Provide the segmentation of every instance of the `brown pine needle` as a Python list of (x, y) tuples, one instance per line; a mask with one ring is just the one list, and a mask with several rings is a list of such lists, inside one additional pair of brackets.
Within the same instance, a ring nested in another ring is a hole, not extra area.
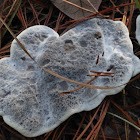
[(94, 76), (98, 76), (96, 77), (103, 76), (110, 76), (112, 74), (101, 74), (103, 75), (97, 74), (99, 75), (86, 75), (91, 77)]
[(7, 15), (6, 16), (5, 20), (3, 21), (7, 21), (6, 20), (14, 8), (14, 7), (16, 4), (17, 0), (15, 0), (12, 5)]
[(99, 60), (99, 54), (96, 61), (96, 66), (98, 64)]
[(100, 109), (102, 104), (100, 104), (96, 110), (96, 111), (93, 116), (89, 122), (86, 126), (84, 130), (82, 132), (78, 137), (76, 140), (81, 140), (82, 137), (88, 129), (92, 123), (96, 116), (99, 111), (99, 109)]
[(127, 110), (133, 108), (137, 106), (140, 106), (140, 102), (135, 104), (134, 104), (130, 106), (124, 108), (124, 110)]
[[(100, 117), (97, 123), (96, 124), (93, 129), (91, 131), (87, 138), (86, 138), (86, 140), (89, 140), (90, 139), (90, 140), (93, 140), (93, 138), (95, 138), (99, 132), (100, 129), (103, 121), (106, 115), (110, 103), (110, 101), (109, 101), (107, 103), (105, 101), (102, 107), (102, 111), (101, 111), (102, 113), (100, 114)], [(91, 139), (90, 138), (91, 138)]]
[(27, 28), (27, 24), (23, 14), (21, 6), (20, 6), (17, 14), (19, 17), (19, 18), (21, 21), (25, 29)]
[(56, 140), (57, 134), (60, 127), (60, 125), (55, 129), (52, 140)]
[(2, 48), (0, 48), (0, 52), (4, 51), (5, 50), (10, 48), (11, 46), (11, 44), (8, 45)]
[(75, 140), (81, 128), (86, 116), (86, 112), (84, 112), (81, 122), (74, 136), (72, 140)]
[(98, 12), (98, 11), (90, 1), (91, 0), (87, 0), (87, 1), (96, 12)]
[(56, 26), (54, 30), (54, 31), (58, 32), (58, 31), (61, 21), (63, 21), (63, 20), (65, 17), (66, 16), (62, 13), (60, 11), (57, 19)]
[[(87, 0), (88, 2), (95, 11), (97, 14), (98, 12), (98, 11), (90, 1), (91, 0)], [(103, 15), (99, 13), (100, 16), (104, 16)]]
[(104, 52), (103, 51), (102, 56), (104, 56)]
[(103, 128), (101, 128), (101, 131), (100, 129), (103, 139), (103, 140), (107, 140), (106, 139)]
[(140, 55), (140, 51), (139, 51), (134, 54), (137, 56), (139, 56)]
[(6, 50), (1, 52), (0, 53), (1, 54), (9, 53), (10, 51), (11, 50)]
[(53, 10), (53, 6), (52, 5), (49, 9), (49, 11), (46, 19), (44, 23), (44, 25), (48, 25), (49, 22), (52, 15)]
[(93, 73), (102, 74), (100, 73), (104, 74), (108, 74), (111, 75), (112, 74), (116, 74), (114, 73), (113, 73), (109, 72), (111, 73), (107, 72), (101, 72), (93, 71), (93, 70), (89, 72)]
[(53, 133), (53, 129), (52, 131), (50, 131), (47, 135), (44, 140), (48, 140), (49, 136)]
[(7, 57), (10, 57), (10, 55), (3, 55), (5, 56), (0, 56), (0, 59)]
[(73, 3), (66, 0), (63, 0), (63, 2), (65, 2), (76, 7), (88, 12), (92, 13), (96, 13), (88, 9), (82, 7)]
[[(84, 87), (85, 86), (81, 86), (73, 90), (60, 93), (58, 94), (61, 95), (67, 94), (73, 92), (74, 92)], [(88, 84), (97, 78), (96, 75), (95, 77), (91, 79), (91, 80), (86, 83), (87, 84)]]
[(71, 119), (68, 119), (66, 123), (62, 129), (59, 133), (58, 137), (55, 139), (59, 140), (62, 135), (63, 131), (65, 130), (69, 123)]
[(40, 20), (39, 22), (38, 16), (35, 10), (33, 4), (29, 1), (31, 0), (28, 0), (28, 1), (33, 12), (33, 14), (35, 18), (37, 21), (38, 25), (40, 25)]
[(135, 122), (128, 113), (123, 110), (119, 105), (112, 100), (111, 99), (111, 103), (121, 112), (122, 112), (122, 113), (128, 121), (129, 121), (138, 127), (140, 127), (140, 125)]
[(140, 74), (139, 74), (136, 76), (127, 83), (128, 84), (140, 78)]

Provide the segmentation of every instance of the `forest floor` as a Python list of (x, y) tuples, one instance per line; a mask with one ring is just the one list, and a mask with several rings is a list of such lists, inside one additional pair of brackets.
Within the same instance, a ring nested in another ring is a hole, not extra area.
[[(40, 136), (33, 138), (27, 138), (23, 136), (19, 133), (10, 127), (4, 122), (2, 117), (0, 117), (0, 140), (76, 140), (74, 139), (83, 140), (88, 140), (92, 138), (92, 137), (96, 140), (140, 140), (140, 131), (133, 127), (127, 123), (107, 113), (107, 112), (111, 112), (122, 117), (140, 128), (140, 78), (130, 83), (126, 86), (124, 90), (117, 94), (112, 96), (106, 97), (100, 106), (92, 110), (79, 113), (73, 115), (54, 130), (50, 132)], [(58, 9), (48, 0), (23, 0), (25, 1), (17, 0), (3, 0), (0, 5), (0, 15), (5, 21), (9, 26), (12, 31), (17, 35), (24, 30), (29, 27), (35, 25), (39, 25), (39, 24), (48, 26), (52, 28), (61, 35), (65, 29), (69, 29), (73, 23), (77, 23), (77, 20), (73, 20)], [(93, 14), (92, 18), (101, 16), (100, 13), (104, 16), (109, 19), (122, 21), (128, 28), (130, 33), (130, 37), (134, 47), (134, 52), (139, 58), (140, 54), (140, 46), (137, 42), (135, 37), (136, 23), (136, 18), (140, 13), (139, 9), (137, 8), (134, 0), (103, 0), (99, 8), (99, 14)], [(2, 23), (0, 23), (0, 59), (10, 56), (10, 49), (13, 38)], [(97, 113), (96, 117), (93, 116)]]

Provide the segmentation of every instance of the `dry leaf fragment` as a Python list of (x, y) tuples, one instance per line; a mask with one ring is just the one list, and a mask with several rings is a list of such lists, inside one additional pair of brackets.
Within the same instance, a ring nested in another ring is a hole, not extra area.
[[(72, 18), (73, 19), (78, 19), (83, 17), (88, 16), (98, 11), (98, 9), (102, 1), (103, 0), (51, 0), (52, 3), (60, 10), (68, 16)], [(73, 4), (73, 5), (71, 4), (72, 2)]]

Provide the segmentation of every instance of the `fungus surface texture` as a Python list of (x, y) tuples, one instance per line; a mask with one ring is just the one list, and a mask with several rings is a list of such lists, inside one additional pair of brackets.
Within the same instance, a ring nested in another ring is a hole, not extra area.
[[(88, 76), (91, 75), (97, 75), (93, 71), (103, 72), (99, 74), (104, 76), (99, 76), (88, 84), (105, 87), (113, 87), (121, 85), (128, 82), (131, 78), (140, 72), (140, 59), (134, 55), (132, 45), (127, 28), (122, 22), (105, 19), (94, 18), (94, 19), (87, 20), (80, 23), (75, 27), (66, 32), (64, 35), (60, 36), (50, 28), (42, 25), (37, 25), (29, 28), (24, 31), (17, 37), (34, 59), (42, 66), (60, 75), (70, 79), (84, 83), (86, 83), (91, 80), (94, 76)], [(126, 85), (117, 88), (109, 89), (99, 89), (83, 87), (78, 90), (60, 96), (59, 93), (70, 91), (79, 87), (79, 86), (60, 79), (49, 74), (42, 69), (19, 47), (18, 43), (14, 40), (11, 47), (11, 54), (9, 58), (4, 58), (0, 60), (0, 114), (6, 123), (18, 131), (25, 136), (30, 137), (34, 137), (50, 131), (55, 128), (73, 114), (78, 112), (91, 110), (97, 107), (107, 95), (112, 95), (121, 91)], [(113, 73), (107, 76), (106, 73)]]
[(136, 40), (137, 38), (139, 45), (140, 43), (140, 15), (139, 15), (136, 20)]

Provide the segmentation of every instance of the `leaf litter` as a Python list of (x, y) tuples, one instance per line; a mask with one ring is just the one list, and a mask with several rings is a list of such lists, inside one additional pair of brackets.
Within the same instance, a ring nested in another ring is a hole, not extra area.
[(102, 1), (103, 0), (68, 0), (70, 1), (66, 0), (51, 0), (51, 1), (57, 8), (68, 16), (73, 19), (79, 19), (83, 17), (88, 16), (94, 13), (98, 12), (98, 9)]
[[(68, 127), (68, 125), (71, 121), (71, 125), (76, 119), (76, 125), (77, 125), (80, 120), (79, 117), (80, 117), (82, 121), (81, 125), (83, 130), (86, 129), (82, 126), (87, 125), (88, 120), (89, 122), (90, 120), (88, 112), (85, 112), (77, 114), (71, 117), (65, 122), (58, 127), (56, 132), (55, 130), (45, 135), (40, 136), (35, 138), (31, 138), (32, 140), (36, 140), (53, 139), (51, 138), (56, 139), (58, 136), (62, 138), (61, 139), (65, 138), (66, 139), (71, 139), (76, 135), (78, 135), (74, 138), (78, 138), (81, 133), (83, 137), (87, 139), (94, 137), (90, 132), (93, 131), (94, 132), (97, 139), (104, 139), (102, 138), (111, 139), (119, 139), (119, 137), (125, 138), (122, 134), (111, 136), (106, 135), (103, 131), (105, 131), (106, 125), (109, 119), (108, 114), (104, 119), (103, 115), (97, 115), (104, 111), (100, 110), (100, 107), (105, 108), (106, 105), (102, 103), (101, 105), (92, 111), (90, 111), (93, 115), (94, 120), (93, 118), (91, 121), (94, 125), (88, 124), (91, 128), (86, 130), (88, 131), (83, 133), (81, 132), (84, 132), (80, 130), (77, 133), (78, 127), (76, 131), (76, 126), (72, 130), (73, 126), (69, 125)], [(120, 114), (121, 111), (123, 116), (123, 117), (130, 121), (132, 123), (140, 127), (138, 123), (137, 122), (138, 120), (131, 114), (133, 118), (133, 120), (128, 113), (127, 114), (123, 108), (123, 104), (122, 102), (121, 106), (117, 105), (117, 100), (113, 101), (113, 98), (115, 99), (115, 97), (110, 98), (111, 102), (109, 106), (109, 110), (114, 111), (112, 105), (115, 105), (118, 109), (116, 113)], [(2, 118), (1, 120), (0, 132), (0, 136), (2, 139), (6, 139), (7, 132), (8, 134), (9, 132), (11, 136), (13, 135), (19, 139), (30, 139), (24, 137), (19, 134), (14, 130), (13, 130), (2, 121)], [(8, 45), (11, 42), (7, 42), (7, 45), (4, 45), (3, 40), (5, 40), (5, 38), (4, 38), (0, 40), (1, 44), (0, 49), (1, 47), (1, 51), (0, 58), (5, 57), (10, 54), (8, 54), (10, 45)], [(49, 12), (48, 16), (50, 20), (46, 22), (46, 18), (42, 21), (47, 24), (46, 25), (54, 26), (57, 21), (57, 18), (53, 14), (53, 12)], [(32, 25), (38, 24), (38, 22), (35, 17), (31, 17), (30, 21), (27, 21), (26, 24), (28, 23), (27, 27), (31, 26)], [(127, 19), (134, 18), (137, 13), (130, 12), (132, 13), (126, 15), (125, 21), (127, 21), (128, 25), (132, 25), (128, 23), (131, 21)], [(68, 18), (64, 18), (59, 25), (58, 23), (57, 26), (57, 30), (59, 31), (65, 22), (70, 21), (70, 19)], [(129, 105), (126, 107), (124, 108), (129, 110), (129, 106), (130, 106), (131, 109), (136, 108), (140, 105), (137, 102), (134, 106), (133, 104), (129, 102)], [(103, 13), (105, 14), (109, 11), (111, 12), (108, 7), (104, 7), (105, 2), (102, 2), (101, 9), (107, 11)], [(112, 7), (113, 11), (114, 12), (107, 14), (110, 16), (112, 13), (114, 16), (114, 20), (116, 14), (117, 16), (118, 12), (114, 10), (116, 9)], [(102, 125), (103, 129), (99, 129), (94, 128), (96, 131), (90, 129), (95, 125), (99, 125), (99, 128), (100, 128), (102, 123)], [(23, 3), (22, 9), (26, 8), (25, 3), (29, 5), (27, 1)], [(2, 34), (5, 27), (3, 26), (2, 25), (0, 32), (0, 34)], [(131, 89), (131, 85), (133, 86), (137, 81), (135, 78), (135, 80), (132, 84), (128, 85)], [(36, 0), (34, 4), (40, 6), (41, 4)], [(114, 95), (117, 97), (122, 98), (120, 93), (119, 95)], [(109, 102), (107, 97), (103, 102)], [(55, 7), (51, 6), (51, 8), (49, 6), (48, 11), (49, 11), (49, 7), (51, 9), (55, 9)], [(25, 16), (26, 12), (24, 14), (21, 10), (20, 13)], [(139, 52), (139, 46), (137, 46), (137, 52), (135, 53)], [(127, 6), (131, 5), (131, 3), (126, 3)], [(59, 136), (59, 134), (61, 131), (63, 135)], [(139, 94), (139, 89), (135, 89)], [(123, 129), (123, 125), (119, 128), (119, 129)], [(137, 131), (133, 131), (133, 134), (138, 132)], [(120, 14), (120, 20), (123, 18)], [(64, 26), (66, 27), (62, 29), (65, 29), (69, 26)], [(140, 136), (136, 135), (135, 137), (137, 138)], [(14, 28), (11, 24), (11, 29)], [(20, 32), (22, 31), (17, 31), (14, 33)], [(101, 123), (98, 123), (98, 121), (101, 121)], [(118, 124), (121, 121), (117, 121)], [(114, 130), (113, 126), (111, 130)], [(102, 133), (96, 133), (100, 131)], [(130, 127), (129, 129), (131, 131), (132, 131)], [(3, 1), (5, 2), (4, 5), (7, 1)], [(136, 94), (133, 95), (135, 95), (139, 98)], [(94, 112), (96, 112), (97, 111), (96, 115)], [(132, 0), (133, 6), (134, 4)], [(30, 7), (30, 11), (32, 11)], [(127, 92), (127, 88), (126, 86), (126, 90)], [(97, 116), (96, 118), (95, 120), (95, 116)], [(33, 12), (36, 12), (36, 8), (35, 11)]]

